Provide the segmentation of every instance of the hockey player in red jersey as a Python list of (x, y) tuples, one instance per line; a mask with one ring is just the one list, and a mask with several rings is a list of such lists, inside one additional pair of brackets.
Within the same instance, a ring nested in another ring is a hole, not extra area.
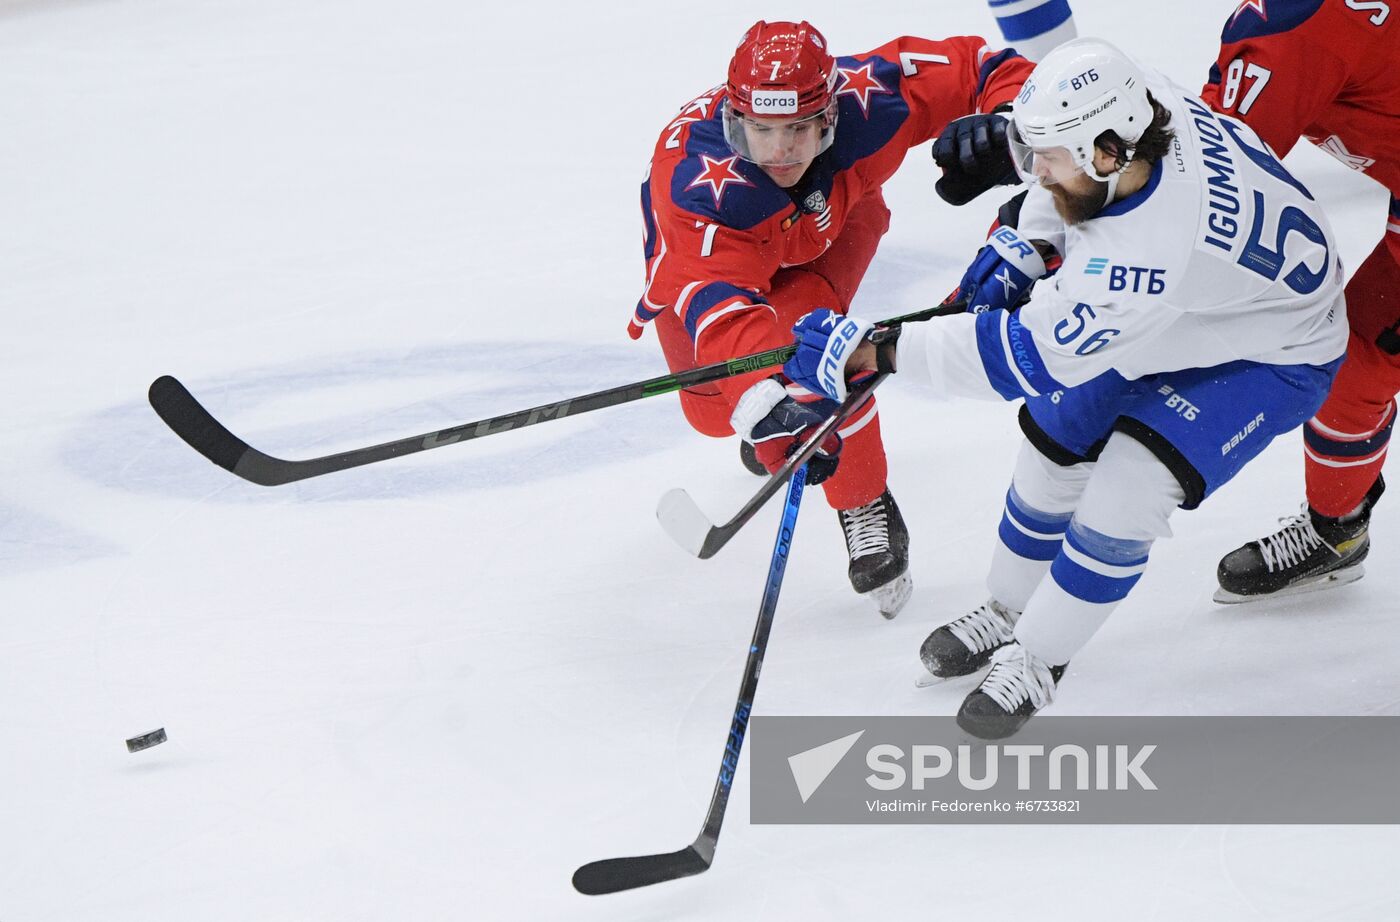
[[(991, 50), (981, 38), (896, 39), (868, 53), (833, 58), (822, 35), (807, 22), (758, 22), (745, 33), (730, 62), (727, 82), (690, 101), (661, 133), (641, 195), (645, 231), (646, 285), (628, 332), (635, 338), (651, 323), (673, 372), (787, 344), (794, 321), (820, 306), (845, 314), (890, 220), (881, 190), (911, 148), (937, 136), (953, 119), (1010, 102), (1033, 65), (1013, 52)], [(822, 486), (844, 529), (854, 590), (872, 597), (883, 615), (893, 618), (910, 594), (907, 529), (886, 483), (887, 467), (873, 400), (840, 430), (841, 443), (809, 464), (809, 477)], [(767, 469), (775, 470), (807, 430), (823, 421), (835, 405), (782, 379), (759, 373), (681, 392), (684, 416), (697, 431), (714, 437), (740, 435)]]
[(1302, 136), (1385, 186), (1391, 195), (1388, 226), (1380, 242), (1351, 278), (1345, 291), (1350, 335), (1346, 358), (1326, 402), (1304, 428), (1306, 507), (1275, 533), (1237, 548), (1220, 561), (1218, 601), (1235, 602), (1338, 585), (1358, 579), (1369, 548), (1368, 526), (1371, 510), (1385, 488), (1381, 472), (1396, 415), (1395, 396), (1400, 389), (1400, 66), (1400, 9), (1388, 0), (1243, 0), (1225, 24), (1220, 51), (1202, 95), (1215, 109), (1246, 121), (1282, 158)]

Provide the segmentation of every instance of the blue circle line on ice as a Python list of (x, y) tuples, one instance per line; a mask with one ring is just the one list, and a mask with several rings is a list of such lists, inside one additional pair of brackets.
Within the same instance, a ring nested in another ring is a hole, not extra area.
[[(655, 348), (537, 341), (452, 344), (423, 349), (371, 352), (304, 360), (212, 378), (184, 371), (182, 379), (213, 415), (246, 442), (269, 454), (294, 459), (324, 455), (520, 410), (667, 373)], [(688, 432), (674, 397), (644, 400), (435, 450), (432, 459), (398, 459), (272, 488), (248, 484), (202, 458), (165, 427), (141, 394), (97, 413), (75, 427), (60, 451), (65, 465), (92, 481), (133, 492), (155, 493), (233, 503), (379, 500), (499, 488), (540, 482), (610, 464), (629, 462), (672, 446)]]

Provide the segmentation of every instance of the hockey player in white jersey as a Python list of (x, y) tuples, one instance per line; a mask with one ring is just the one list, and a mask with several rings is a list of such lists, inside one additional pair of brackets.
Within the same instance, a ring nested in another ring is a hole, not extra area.
[[(979, 311), (905, 328), (894, 346), (865, 342), (870, 323), (814, 311), (795, 326), (799, 351), (784, 369), (792, 381), (841, 399), (850, 377), (890, 369), (942, 395), (1025, 401), (1020, 416), (1025, 437), (1013, 474), (988, 579), (991, 598), (972, 612), (932, 632), (920, 652), (931, 674), (944, 678), (992, 668), (959, 709), (959, 725), (980, 737), (1006, 737), (1052, 700), (1063, 669), (1137, 583), (1175, 508), (1194, 509), (1281, 434), (1300, 426), (1322, 404), (1347, 340), (1342, 270), (1334, 237), (1312, 195), (1282, 167), (1248, 126), (1213, 112), (1193, 94), (1143, 69), (1105, 41), (1081, 38), (1059, 47), (1039, 64), (1015, 102), (1010, 131), (1013, 162), (1030, 187), (1017, 229), (999, 227), (967, 273), (962, 289)], [(1017, 312), (1010, 310), (1053, 252), (1064, 261)]]

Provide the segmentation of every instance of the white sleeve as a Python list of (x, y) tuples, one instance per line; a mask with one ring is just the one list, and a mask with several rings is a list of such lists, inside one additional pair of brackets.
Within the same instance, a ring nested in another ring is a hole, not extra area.
[(1029, 240), (1040, 240), (1048, 243), (1060, 254), (1065, 253), (1065, 224), (1054, 207), (1052, 195), (1042, 186), (1031, 186), (1021, 209), (1016, 228), (1019, 234)]
[(898, 378), (930, 391), (930, 396), (941, 398), (959, 396), (981, 399), (998, 400), (1002, 397), (992, 386), (984, 370), (977, 343), (977, 314), (958, 314), (925, 322), (905, 325), (898, 340), (895, 360)]
[(1127, 355), (1152, 345), (1152, 340), (1180, 316), (1180, 311), (1157, 299), (1129, 299), (1092, 304), (1066, 297), (1059, 285), (1042, 284), (1019, 313), (1000, 310), (954, 316), (906, 326), (898, 342), (896, 365), (899, 374), (941, 396), (962, 396), (980, 399), (1016, 399), (1047, 394), (1082, 384), (1115, 367)]

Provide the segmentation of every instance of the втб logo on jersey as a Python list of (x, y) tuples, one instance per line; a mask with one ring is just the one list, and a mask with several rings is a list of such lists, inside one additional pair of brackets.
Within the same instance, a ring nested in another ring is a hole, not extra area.
[(704, 185), (709, 187), (714, 197), (716, 208), (720, 206), (725, 189), (729, 184), (753, 186), (752, 183), (736, 171), (735, 166), (738, 159), (737, 155), (717, 160), (701, 153), (702, 170), (686, 188), (691, 189)]
[(1111, 265), (1108, 258), (1095, 257), (1088, 260), (1084, 270), (1084, 275), (1097, 276), (1109, 273), (1109, 291), (1130, 291), (1134, 293), (1161, 294), (1165, 289), (1165, 269), (1124, 265)]

